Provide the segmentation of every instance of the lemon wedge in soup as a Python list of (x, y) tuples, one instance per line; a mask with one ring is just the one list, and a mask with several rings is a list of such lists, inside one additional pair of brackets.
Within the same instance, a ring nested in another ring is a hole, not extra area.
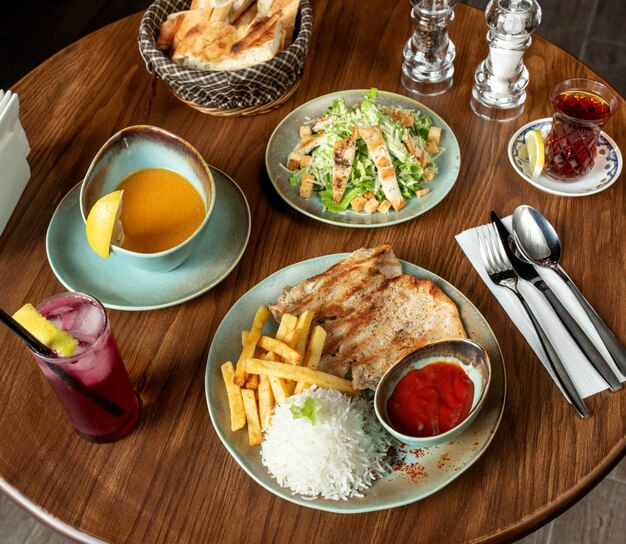
[(48, 320), (36, 310), (32, 304), (26, 304), (15, 313), (13, 317), (18, 323), (45, 345), (52, 349), (64, 357), (70, 357), (74, 352), (78, 344), (77, 340)]
[(121, 244), (123, 240), (123, 230), (120, 218), (122, 207), (123, 190), (117, 190), (102, 197), (95, 203), (89, 213), (86, 224), (86, 234), (88, 242), (94, 252), (103, 258), (107, 259), (110, 254), (110, 247), (111, 243)]

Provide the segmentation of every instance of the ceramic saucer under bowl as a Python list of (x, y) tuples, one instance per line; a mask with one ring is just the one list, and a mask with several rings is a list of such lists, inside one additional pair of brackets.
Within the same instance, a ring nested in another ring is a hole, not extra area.
[(622, 155), (615, 141), (605, 133), (601, 132), (598, 138), (597, 145), (598, 153), (592, 170), (585, 176), (579, 180), (570, 182), (561, 182), (553, 180), (543, 173), (535, 180), (530, 176), (528, 161), (519, 158), (519, 148), (525, 144), (525, 134), (532, 129), (540, 131), (544, 142), (552, 127), (552, 118), (543, 118), (529, 123), (521, 127), (513, 136), (509, 142), (508, 149), (508, 157), (515, 171), (530, 184), (546, 192), (557, 195), (570, 197), (591, 195), (607, 189), (616, 181), (621, 172), (623, 164)]
[(120, 261), (114, 253), (106, 260), (101, 258), (92, 251), (87, 241), (79, 204), (80, 183), (66, 195), (57, 208), (48, 227), (46, 246), (49, 263), (60, 282), (69, 290), (85, 292), (99, 299), (106, 308), (135, 311), (158, 309), (179, 304), (199, 296), (214, 287), (231, 273), (241, 258), (247, 245), (251, 227), (251, 218), (248, 204), (242, 191), (232, 179), (214, 167), (210, 167), (216, 186), (216, 204), (201, 240), (191, 256), (180, 267), (168, 272), (151, 272), (132, 267)]

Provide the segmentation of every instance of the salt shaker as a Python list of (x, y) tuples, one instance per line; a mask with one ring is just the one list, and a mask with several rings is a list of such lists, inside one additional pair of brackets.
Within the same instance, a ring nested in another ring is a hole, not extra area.
[(437, 95), (446, 91), (452, 86), (454, 69), (453, 62), (456, 53), (454, 45), (448, 36), (447, 29), (454, 17), (453, 7), (457, 0), (411, 0), (412, 6), (411, 17), (415, 25), (415, 31), (404, 47), (401, 83), (409, 92), (420, 95)]
[(489, 29), (486, 37), (489, 47), (489, 55), (476, 69), (470, 104), (474, 113), (485, 119), (499, 121), (509, 121), (518, 117), (523, 111), (529, 77), (529, 73), (523, 62), (523, 55), (532, 42), (531, 36), (541, 21), (541, 8), (536, 0), (491, 0), (486, 8), (485, 16)]

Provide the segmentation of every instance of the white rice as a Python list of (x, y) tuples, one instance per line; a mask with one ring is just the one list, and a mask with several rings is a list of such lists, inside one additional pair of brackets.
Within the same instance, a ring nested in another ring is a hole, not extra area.
[[(388, 436), (375, 417), (371, 403), (364, 399), (356, 399), (333, 390), (313, 387), (291, 398), (275, 408), (271, 424), (265, 433), (261, 448), (262, 463), (282, 487), (288, 487), (296, 494), (312, 498), (320, 497), (337, 500), (363, 496), (360, 492), (366, 489), (387, 470), (385, 459), (389, 443)], [(300, 407), (309, 396), (319, 405), (315, 424), (307, 417), (295, 418), (290, 408), (293, 403)]]

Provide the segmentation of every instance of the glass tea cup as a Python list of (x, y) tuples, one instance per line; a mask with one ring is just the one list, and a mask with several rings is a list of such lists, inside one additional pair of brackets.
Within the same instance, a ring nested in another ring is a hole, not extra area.
[(565, 182), (577, 180), (586, 175), (593, 167), (597, 152), (596, 144), (601, 128), (615, 112), (618, 104), (617, 97), (606, 85), (593, 80), (582, 78), (572, 78), (559, 83), (550, 91), (550, 100), (554, 110), (552, 128), (545, 142), (545, 173), (550, 178)]
[(63, 357), (54, 352), (49, 356), (44, 356), (31, 350), (44, 375), (50, 384), (78, 434), (84, 439), (94, 442), (111, 442), (121, 439), (133, 429), (139, 418), (140, 404), (118, 350), (105, 309), (97, 299), (83, 293), (69, 292), (56, 295), (40, 303), (37, 309), (43, 316), (78, 340), (79, 344), (72, 356)]

